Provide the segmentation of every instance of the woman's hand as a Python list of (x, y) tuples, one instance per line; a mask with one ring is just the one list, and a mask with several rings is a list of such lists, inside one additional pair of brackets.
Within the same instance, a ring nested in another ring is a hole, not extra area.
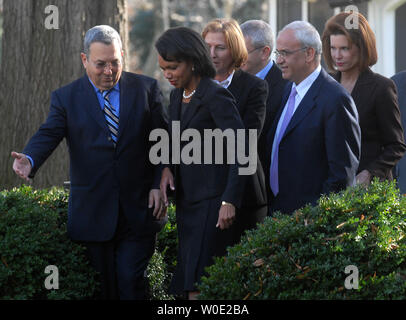
[(167, 208), (169, 205), (169, 204), (167, 196), (167, 190), (168, 184), (170, 188), (173, 192), (175, 190), (174, 183), (174, 179), (171, 170), (167, 167), (163, 169), (161, 177), (160, 188), (162, 194), (163, 202), (164, 200), (164, 204)]
[(167, 212), (167, 208), (164, 204), (163, 198), (160, 189), (151, 189), (149, 195), (149, 202), (148, 204), (149, 208), (154, 208), (153, 212), (153, 216), (157, 219), (159, 220), (165, 217)]
[(356, 182), (358, 185), (361, 184), (365, 186), (368, 186), (370, 184), (372, 177), (372, 175), (366, 170), (362, 170), (356, 177)]
[(216, 227), (218, 227), (222, 230), (224, 229), (228, 229), (232, 224), (235, 218), (235, 206), (230, 203), (224, 203), (224, 201), (220, 208), (219, 213), (219, 217), (217, 222)]

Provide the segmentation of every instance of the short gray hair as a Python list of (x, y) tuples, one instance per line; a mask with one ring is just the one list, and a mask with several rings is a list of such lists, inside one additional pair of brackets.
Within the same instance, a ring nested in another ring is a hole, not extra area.
[(107, 25), (100, 25), (92, 28), (87, 31), (85, 35), (84, 42), (84, 53), (89, 56), (91, 44), (95, 42), (100, 42), (108, 45), (112, 44), (116, 39), (122, 51), (122, 42), (119, 33), (113, 28)]
[(286, 25), (280, 32), (279, 30), (278, 37), (281, 32), (289, 29), (294, 31), (297, 40), (301, 42), (304, 47), (309, 47), (314, 48), (317, 56), (321, 56), (322, 50), (322, 43), (318, 32), (313, 25), (308, 22), (304, 21), (294, 21)]
[(240, 25), (244, 37), (250, 38), (253, 46), (256, 48), (267, 46), (269, 46), (272, 52), (274, 48), (274, 34), (270, 25), (264, 21), (260, 20), (249, 20)]

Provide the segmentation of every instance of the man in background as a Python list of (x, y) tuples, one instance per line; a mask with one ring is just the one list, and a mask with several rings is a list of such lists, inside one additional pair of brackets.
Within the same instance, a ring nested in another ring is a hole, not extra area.
[[(397, 88), (399, 107), (401, 112), (402, 122), (403, 128), (406, 128), (406, 70), (400, 72), (396, 74), (391, 78), (395, 83)], [(394, 177), (397, 179), (400, 190), (404, 195), (406, 192), (406, 156), (403, 157), (397, 164), (394, 169)], [(406, 129), (405, 132), (405, 141), (406, 139)]]
[[(272, 53), (274, 49), (274, 37), (273, 32), (269, 24), (261, 20), (250, 20), (245, 22), (240, 26), (243, 33), (248, 53), (248, 58), (246, 62), (241, 68), (245, 71), (250, 73), (266, 81), (268, 85), (268, 95), (266, 103), (266, 111), (264, 124), (261, 135), (258, 142), (258, 154), (264, 170), (265, 177), (269, 178), (269, 163), (265, 162), (267, 158), (266, 153), (267, 136), (273, 122), (280, 107), (283, 91), (288, 81), (282, 78), (282, 73), (276, 64), (272, 59)], [(267, 194), (269, 194), (269, 183), (266, 183), (268, 190)]]

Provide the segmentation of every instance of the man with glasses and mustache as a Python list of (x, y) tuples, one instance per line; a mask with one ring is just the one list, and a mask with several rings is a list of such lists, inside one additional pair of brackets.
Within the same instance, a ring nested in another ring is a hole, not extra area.
[(357, 110), (353, 100), (343, 87), (324, 71), (320, 66), (322, 44), (318, 33), (312, 25), (303, 21), (295, 21), (284, 27), (278, 34), (275, 53), (276, 62), (281, 70), (283, 78), (292, 82), (286, 88), (280, 109), (268, 134), (267, 151), (270, 174), (268, 178), (270, 183), (270, 215), (276, 211), (289, 214), (308, 204), (315, 205), (322, 194), (337, 192), (355, 184), (355, 178), (360, 156), (360, 130)]
[(47, 119), (28, 143), (22, 153), (12, 152), (14, 172), (27, 181), (31, 179), (61, 141), (65, 138), (69, 149), (70, 159), (70, 193), (68, 215), (68, 234), (70, 238), (83, 244), (86, 248), (91, 263), (100, 274), (101, 299), (146, 299), (146, 288), (144, 274), (149, 260), (153, 253), (156, 232), (159, 227), (158, 220), (165, 216), (166, 211), (163, 204), (159, 187), (161, 173), (159, 168), (151, 164), (148, 157), (150, 147), (149, 134), (154, 128), (166, 128), (161, 102), (161, 94), (156, 80), (145, 76), (124, 72), (122, 64), (122, 44), (119, 34), (111, 27), (103, 25), (94, 27), (87, 31), (84, 41), (84, 52), (80, 54), (86, 75), (52, 93), (50, 111)]

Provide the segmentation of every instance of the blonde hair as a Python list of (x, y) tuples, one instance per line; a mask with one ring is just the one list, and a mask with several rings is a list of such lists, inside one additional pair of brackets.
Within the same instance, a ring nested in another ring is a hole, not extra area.
[(203, 30), (202, 37), (205, 38), (208, 32), (220, 32), (224, 34), (227, 47), (230, 49), (234, 67), (238, 68), (246, 61), (248, 57), (248, 53), (246, 48), (245, 43), (244, 37), (240, 27), (236, 20), (232, 19), (214, 19), (207, 24)]

